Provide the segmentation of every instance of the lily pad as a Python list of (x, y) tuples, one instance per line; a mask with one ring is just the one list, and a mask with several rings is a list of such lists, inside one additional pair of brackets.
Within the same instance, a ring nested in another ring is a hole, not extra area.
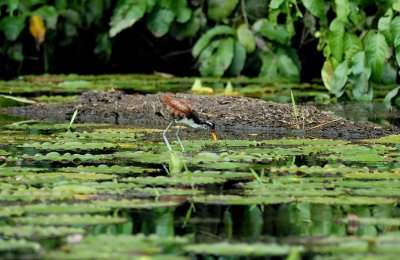
[(17, 226), (0, 226), (0, 235), (4, 237), (11, 237), (29, 239), (48, 239), (58, 237), (64, 237), (68, 235), (81, 234), (85, 233), (85, 230), (81, 228), (63, 227), (55, 227), (51, 226), (47, 227), (40, 226), (22, 225)]
[(39, 215), (38, 216), (20, 217), (12, 218), (12, 222), (13, 221), (18, 224), (34, 225), (55, 226), (84, 226), (106, 224), (118, 224), (123, 223), (127, 221), (127, 219), (118, 217), (105, 216), (95, 215), (47, 215), (43, 216)]
[(221, 243), (217, 243), (188, 245), (184, 247), (184, 250), (191, 253), (215, 255), (230, 256), (277, 256), (288, 255), (292, 250), (300, 251), (300, 252), (305, 250), (302, 246), (293, 246), (273, 244), (268, 244), (256, 243), (252, 244), (240, 243), (228, 243), (225, 242)]

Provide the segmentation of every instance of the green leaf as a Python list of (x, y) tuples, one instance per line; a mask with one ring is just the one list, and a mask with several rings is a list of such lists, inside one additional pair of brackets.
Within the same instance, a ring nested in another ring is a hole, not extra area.
[(10, 16), (13, 16), (13, 12), (17, 9), (19, 4), (19, 0), (8, 0), (8, 11)]
[(172, 11), (164, 9), (160, 9), (152, 12), (147, 18), (147, 28), (151, 31), (153, 35), (157, 37), (161, 37), (165, 35), (168, 31), (172, 22), (174, 19), (175, 15)]
[(249, 29), (247, 24), (242, 24), (238, 27), (237, 32), (237, 36), (239, 41), (245, 48), (248, 53), (249, 53), (253, 52), (256, 48), (256, 44), (254, 36), (251, 30)]
[(33, 12), (34, 14), (38, 15), (44, 19), (46, 23), (46, 28), (52, 29), (56, 29), (57, 25), (58, 18), (58, 14), (56, 10), (53, 6), (42, 6), (42, 7), (38, 9)]
[(121, 0), (118, 4), (113, 13), (110, 23), (111, 29), (110, 27), (109, 33), (110, 37), (113, 37), (123, 30), (128, 28), (132, 26), (136, 22), (144, 16), (146, 9), (146, 2), (138, 0)]
[(343, 22), (347, 22), (348, 20), (348, 16), (350, 12), (349, 0), (335, 0), (336, 10), (337, 18)]
[(5, 35), (7, 40), (11, 41), (15, 41), (18, 37), (21, 32), (24, 28), (25, 24), (25, 16), (10, 16), (3, 18), (0, 22), (0, 30), (2, 30), (3, 31)]
[(244, 67), (246, 59), (246, 50), (245, 48), (240, 42), (236, 41), (235, 42), (234, 56), (230, 66), (228, 69), (228, 74), (234, 76), (238, 75), (242, 70)]
[(16, 61), (21, 62), (24, 60), (23, 49), (23, 45), (19, 42), (14, 45), (9, 47), (7, 50), (7, 54), (9, 58)]
[(282, 25), (275, 25), (268, 20), (266, 19), (259, 19), (253, 26), (253, 30), (260, 33), (262, 35), (271, 40), (277, 41), (277, 42), (285, 45), (289, 45), (290, 43), (291, 36), (284, 26)]
[(302, 2), (305, 8), (313, 15), (319, 18), (323, 18), (326, 16), (325, 13), (325, 4), (323, 0), (302, 0)]
[(240, 0), (208, 0), (208, 7), (207, 14), (210, 19), (216, 21), (220, 21), (229, 16), (233, 11), (236, 7), (239, 1)]
[(227, 38), (221, 40), (218, 48), (214, 56), (215, 57), (214, 64), (214, 76), (220, 77), (224, 75), (225, 70), (229, 67), (232, 61), (234, 54), (234, 42), (233, 38)]
[(372, 72), (372, 80), (379, 83), (382, 79), (382, 71), (388, 47), (385, 37), (381, 33), (377, 32), (371, 32), (366, 36), (365, 41), (365, 51), (368, 64), (371, 66)]
[(334, 71), (332, 63), (330, 60), (326, 60), (321, 71), (321, 76), (325, 87), (330, 91), (331, 91), (332, 87), (332, 82), (334, 74)]
[(391, 22), (390, 26), (390, 30), (394, 47), (396, 47), (400, 45), (400, 16), (396, 16)]
[(181, 24), (182, 23), (173, 23), (171, 26), (169, 33), (178, 40), (182, 40), (185, 38), (192, 37), (196, 35), (196, 34), (199, 30), (202, 24), (201, 17), (198, 17), (200, 16), (195, 14), (200, 13), (196, 10), (189, 21), (185, 23)]
[(339, 63), (341, 62), (343, 58), (344, 46), (344, 36), (345, 32), (344, 23), (340, 20), (336, 18), (337, 19), (334, 19), (330, 25), (330, 30), (328, 38), (328, 45), (332, 55), (335, 60)]
[(355, 34), (349, 33), (346, 32), (344, 36), (344, 47), (345, 57), (349, 62), (353, 56), (355, 54), (362, 50), (362, 48), (361, 43), (359, 39)]
[(222, 39), (214, 42), (200, 55), (199, 59), (202, 63), (200, 67), (200, 71), (203, 76), (212, 76), (221, 77), (230, 65), (233, 59), (234, 53), (234, 40), (230, 37), (231, 38)]
[(352, 65), (351, 70), (353, 74), (358, 75), (363, 73), (367, 73), (369, 75), (371, 74), (371, 70), (367, 63), (366, 58), (365, 52), (363, 51), (361, 51), (354, 55), (351, 60), (352, 61)]
[(272, 80), (278, 79), (278, 68), (277, 59), (276, 55), (275, 55), (271, 53), (264, 55), (262, 58), (262, 66), (260, 70), (259, 77), (262, 77), (269, 81), (274, 81)]
[(269, 3), (269, 8), (272, 9), (278, 9), (281, 5), (282, 3), (286, 1), (287, 0), (271, 0), (270, 5)]
[(200, 37), (194, 46), (192, 50), (192, 55), (195, 57), (199, 56), (200, 53), (208, 46), (210, 42), (215, 36), (220, 35), (230, 35), (234, 36), (236, 32), (235, 31), (234, 29), (228, 26), (223, 25), (219, 25), (210, 29)]
[(383, 102), (388, 109), (392, 107), (392, 102), (396, 96), (400, 95), (400, 87), (397, 87), (388, 92), (383, 101)]
[(186, 0), (175, 0), (171, 2), (171, 11), (173, 11), (174, 12), (176, 17), (176, 21), (180, 23), (186, 23), (191, 18), (192, 14), (192, 9), (188, 8)]
[(282, 76), (289, 79), (291, 83), (292, 82), (299, 82), (300, 80), (300, 72), (298, 68), (294, 62), (288, 55), (284, 54), (280, 54), (278, 57), (279, 67), (279, 71)]
[(383, 34), (384, 34), (388, 42), (392, 42), (393, 41), (391, 33), (391, 22), (393, 17), (393, 13), (392, 9), (388, 9), (388, 10), (383, 17), (380, 18), (378, 22), (378, 30)]
[(350, 69), (349, 69), (347, 60), (345, 60), (335, 69), (334, 74), (332, 81), (331, 88), (331, 93), (335, 94), (336, 97), (340, 97), (343, 95), (344, 91), (344, 87), (347, 82), (348, 76), (349, 72), (350, 74)]
[(392, 6), (393, 10), (398, 11), (396, 12), (400, 12), (400, 0), (393, 0), (393, 5)]

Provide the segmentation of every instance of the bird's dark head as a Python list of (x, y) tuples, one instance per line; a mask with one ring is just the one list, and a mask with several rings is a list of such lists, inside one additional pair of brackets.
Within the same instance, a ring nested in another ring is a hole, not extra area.
[(217, 139), (215, 128), (215, 124), (209, 121), (204, 121), (203, 125), (204, 125), (206, 129), (208, 129), (211, 133), (213, 137), (214, 140), (218, 140)]

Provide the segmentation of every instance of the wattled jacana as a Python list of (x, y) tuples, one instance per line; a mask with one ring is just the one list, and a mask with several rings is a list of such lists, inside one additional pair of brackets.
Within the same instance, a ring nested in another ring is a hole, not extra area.
[[(194, 109), (194, 105), (190, 102), (186, 100), (177, 97), (170, 94), (166, 94), (161, 98), (167, 110), (172, 116), (173, 120), (168, 126), (163, 133), (163, 138), (168, 148), (171, 153), (173, 151), (166, 137), (166, 133), (173, 123), (187, 125), (193, 128), (199, 128), (206, 129), (210, 131), (212, 135), (214, 140), (218, 140), (215, 131), (215, 124), (208, 121), (204, 121), (200, 119), (197, 113)], [(185, 150), (181, 141), (178, 134), (180, 129), (178, 128), (176, 132), (176, 137), (181, 147), (183, 153)]]

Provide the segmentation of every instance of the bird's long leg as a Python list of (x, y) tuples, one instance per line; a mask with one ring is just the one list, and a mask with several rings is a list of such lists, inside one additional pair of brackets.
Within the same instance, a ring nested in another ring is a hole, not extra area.
[(173, 123), (173, 120), (164, 131), (163, 134), (163, 138), (170, 152), (174, 152), (173, 151), (170, 145), (166, 136), (166, 134), (169, 129)]
[(186, 152), (180, 139), (179, 136), (180, 127), (178, 127), (176, 133), (176, 137), (181, 147), (182, 152)]

